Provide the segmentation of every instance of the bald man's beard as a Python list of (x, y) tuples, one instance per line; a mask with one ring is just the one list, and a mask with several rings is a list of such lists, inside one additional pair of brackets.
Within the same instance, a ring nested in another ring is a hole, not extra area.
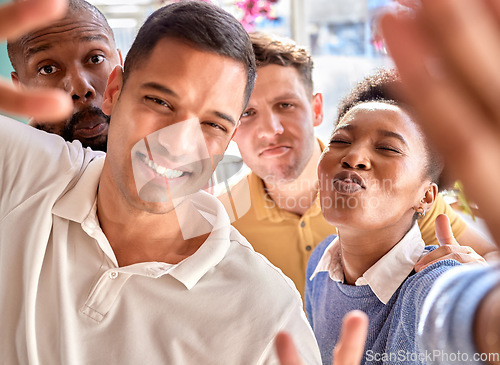
[(77, 139), (81, 142), (83, 147), (90, 147), (91, 149), (106, 152), (107, 150), (107, 130), (105, 134), (97, 136), (93, 138), (88, 138), (82, 139), (74, 136), (76, 128), (84, 121), (93, 120), (100, 120), (109, 125), (110, 117), (103, 113), (101, 109), (97, 107), (88, 107), (72, 115), (72, 117), (66, 124), (60, 135), (67, 141), (72, 141)]

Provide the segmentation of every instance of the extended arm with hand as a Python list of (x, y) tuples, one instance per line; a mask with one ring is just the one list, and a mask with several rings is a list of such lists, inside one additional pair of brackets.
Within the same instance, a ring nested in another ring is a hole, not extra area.
[[(500, 92), (500, 74), (497, 69), (500, 56), (500, 2), (493, 0), (460, 1), (448, 0), (423, 0), (415, 15), (386, 15), (381, 22), (387, 46), (403, 80), (405, 93), (412, 106), (419, 116), (422, 128), (444, 156), (448, 169), (463, 182), (466, 194), (477, 204), (496, 243), (500, 245), (500, 194), (496, 185), (500, 178), (500, 108), (498, 96)], [(460, 327), (465, 321), (464, 312), (473, 320), (467, 331), (475, 334), (472, 340), (477, 350), (486, 353), (500, 353), (500, 342), (495, 339), (500, 338), (500, 274), (496, 268), (476, 268), (477, 280), (473, 280), (475, 272), (467, 270), (455, 271), (456, 281), (448, 277), (440, 279), (435, 302), (446, 296), (452, 299), (447, 302), (451, 307), (447, 313), (452, 327)], [(463, 301), (473, 299), (472, 293), (481, 300), (471, 313), (461, 306)], [(466, 296), (459, 292), (452, 298), (452, 289), (470, 279), (467, 285), (462, 286)], [(452, 348), (463, 339), (457, 337), (448, 339), (448, 345)], [(432, 321), (427, 321), (429, 328), (433, 328)], [(446, 280), (455, 284), (446, 286)], [(440, 343), (445, 342), (441, 333)]]
[[(73, 107), (72, 102), (68, 95), (63, 90), (31, 90), (25, 89), (23, 90), (16, 88), (6, 80), (0, 79), (0, 112), (32, 117), (42, 120), (57, 120), (64, 118), (72, 112)], [(6, 4), (0, 7), (0, 40), (13, 39), (29, 31), (58, 18), (63, 16), (67, 8), (67, 0), (27, 0), (25, 1), (18, 1)]]

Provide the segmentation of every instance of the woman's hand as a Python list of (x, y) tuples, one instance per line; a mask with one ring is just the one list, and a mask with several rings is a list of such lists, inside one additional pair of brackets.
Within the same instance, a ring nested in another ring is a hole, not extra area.
[(463, 246), (458, 243), (454, 237), (449, 219), (445, 214), (440, 214), (436, 219), (435, 225), (436, 237), (440, 246), (426, 255), (417, 262), (415, 266), (415, 271), (418, 272), (424, 269), (435, 262), (448, 259), (453, 259), (463, 264), (476, 263), (486, 265), (486, 260), (472, 249), (470, 246)]

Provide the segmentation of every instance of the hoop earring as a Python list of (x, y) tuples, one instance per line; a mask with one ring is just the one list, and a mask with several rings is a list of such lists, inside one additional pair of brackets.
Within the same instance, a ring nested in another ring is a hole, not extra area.
[(414, 208), (415, 211), (417, 215), (417, 219), (421, 219), (425, 217), (425, 212), (423, 207), (417, 207), (419, 208)]

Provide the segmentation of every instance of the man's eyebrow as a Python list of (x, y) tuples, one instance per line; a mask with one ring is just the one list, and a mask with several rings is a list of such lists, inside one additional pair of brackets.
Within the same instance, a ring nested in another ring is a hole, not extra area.
[(172, 90), (158, 83), (154, 82), (149, 82), (142, 84), (143, 89), (144, 88), (148, 88), (153, 89), (162, 93), (168, 94), (178, 98), (179, 96)]
[[(54, 45), (51, 43), (47, 43), (45, 44), (41, 44), (40, 46), (36, 46), (28, 48), (28, 49), (25, 56), (26, 60), (28, 60), (38, 53), (51, 49)], [(80, 42), (104, 41), (109, 41), (109, 38), (104, 35), (100, 34), (97, 34), (93, 35), (78, 37), (77, 41)]]
[(218, 117), (227, 121), (231, 123), (233, 126), (236, 125), (236, 121), (230, 115), (220, 112), (216, 111), (212, 112)]
[(79, 37), (79, 41), (89, 42), (92, 41), (109, 41), (109, 38), (106, 36), (102, 34), (96, 34), (92, 35)]
[(42, 45), (34, 47), (30, 47), (27, 51), (25, 57), (26, 60), (28, 60), (38, 53), (44, 51), (51, 49), (53, 47), (52, 44), (42, 44)]
[(292, 92), (288, 92), (280, 95), (274, 98), (275, 103), (277, 101), (279, 101), (285, 99), (296, 99), (298, 98), (297, 94)]
[(408, 144), (402, 135), (398, 133), (392, 131), (384, 130), (378, 130), (378, 133), (386, 137), (388, 137), (395, 138), (399, 140), (408, 147)]

